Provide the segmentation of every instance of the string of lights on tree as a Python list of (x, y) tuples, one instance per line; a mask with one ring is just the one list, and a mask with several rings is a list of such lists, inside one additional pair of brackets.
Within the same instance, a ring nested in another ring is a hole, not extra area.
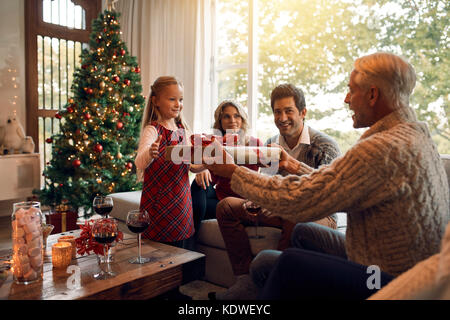
[(92, 31), (90, 38), (89, 49), (84, 49), (80, 56), (81, 67), (75, 70), (73, 83), (71, 89), (73, 96), (69, 98), (66, 106), (54, 116), (60, 120), (60, 132), (47, 139), (46, 143), (52, 144), (52, 158), (44, 168), (45, 184), (44, 189), (35, 191), (42, 203), (53, 206), (62, 203), (67, 203), (76, 209), (82, 207), (89, 213), (93, 197), (116, 192), (129, 191), (141, 188), (137, 181), (134, 159), (137, 151), (139, 131), (145, 99), (142, 95), (140, 70), (135, 57), (129, 55), (126, 45), (122, 40), (118, 18), (119, 12), (105, 10), (92, 24)]

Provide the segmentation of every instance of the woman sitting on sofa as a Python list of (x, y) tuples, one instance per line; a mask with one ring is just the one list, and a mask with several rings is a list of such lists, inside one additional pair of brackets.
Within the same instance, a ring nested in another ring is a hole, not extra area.
[[(231, 190), (229, 179), (213, 175), (208, 169), (196, 174), (195, 180), (192, 182), (191, 189), (195, 232), (194, 239), (197, 238), (200, 226), (202, 220), (216, 218), (216, 206), (219, 201), (227, 197), (241, 197)], [(219, 104), (215, 111), (214, 115), (215, 121), (213, 127), (215, 134), (223, 136), (226, 134), (235, 133), (239, 134), (238, 145), (262, 146), (263, 144), (259, 139), (247, 135), (248, 125), (247, 115), (244, 109), (238, 102), (230, 100), (225, 100)], [(258, 171), (258, 165), (244, 165), (253, 170)]]

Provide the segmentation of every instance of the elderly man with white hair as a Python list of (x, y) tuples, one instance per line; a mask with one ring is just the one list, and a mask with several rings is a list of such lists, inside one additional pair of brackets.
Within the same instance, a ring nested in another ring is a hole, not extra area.
[[(347, 212), (347, 226), (345, 244), (346, 258), (295, 248), (288, 248), (281, 254), (262, 291), (261, 299), (328, 298), (365, 299), (399, 275), (423, 260), (437, 253), (449, 218), (449, 192), (445, 172), (436, 147), (425, 124), (417, 120), (414, 110), (409, 105), (409, 98), (415, 85), (416, 79), (414, 68), (402, 58), (393, 54), (380, 52), (362, 57), (355, 61), (348, 85), (349, 89), (345, 101), (353, 112), (352, 118), (354, 128), (370, 127), (344, 155), (304, 176), (270, 177), (264, 176), (233, 164), (231, 159), (223, 152), (227, 164), (214, 164), (207, 167), (216, 174), (231, 178), (231, 188), (236, 192), (270, 210), (275, 215), (297, 222), (313, 221), (327, 216), (335, 212)], [(296, 160), (283, 151), (279, 164), (284, 166)]]

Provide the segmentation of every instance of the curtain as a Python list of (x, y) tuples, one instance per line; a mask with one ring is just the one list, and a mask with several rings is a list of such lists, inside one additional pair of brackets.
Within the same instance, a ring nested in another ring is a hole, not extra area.
[(119, 0), (116, 5), (116, 10), (121, 13), (120, 21), (122, 32), (122, 37), (132, 55), (137, 57), (141, 70), (141, 77), (143, 89), (143, 95), (148, 98), (150, 86), (158, 76), (171, 75), (178, 77), (183, 83), (184, 87), (184, 102), (183, 117), (191, 129), (197, 132), (209, 132), (212, 125), (215, 106), (211, 106), (212, 79), (210, 75), (212, 71), (211, 63), (213, 55), (212, 30), (212, 23), (211, 16), (213, 8), (214, 0)]

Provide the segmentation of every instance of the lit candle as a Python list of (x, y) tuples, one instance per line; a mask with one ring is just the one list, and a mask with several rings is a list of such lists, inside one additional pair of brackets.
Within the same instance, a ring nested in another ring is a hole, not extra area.
[(72, 258), (72, 245), (68, 242), (57, 242), (59, 243), (55, 243), (52, 247), (52, 264), (54, 268), (63, 268), (67, 267), (70, 263)]
[(75, 236), (71, 236), (70, 235), (66, 236), (62, 236), (58, 238), (58, 242), (69, 242), (71, 244), (72, 248), (72, 258), (76, 258), (76, 245)]

